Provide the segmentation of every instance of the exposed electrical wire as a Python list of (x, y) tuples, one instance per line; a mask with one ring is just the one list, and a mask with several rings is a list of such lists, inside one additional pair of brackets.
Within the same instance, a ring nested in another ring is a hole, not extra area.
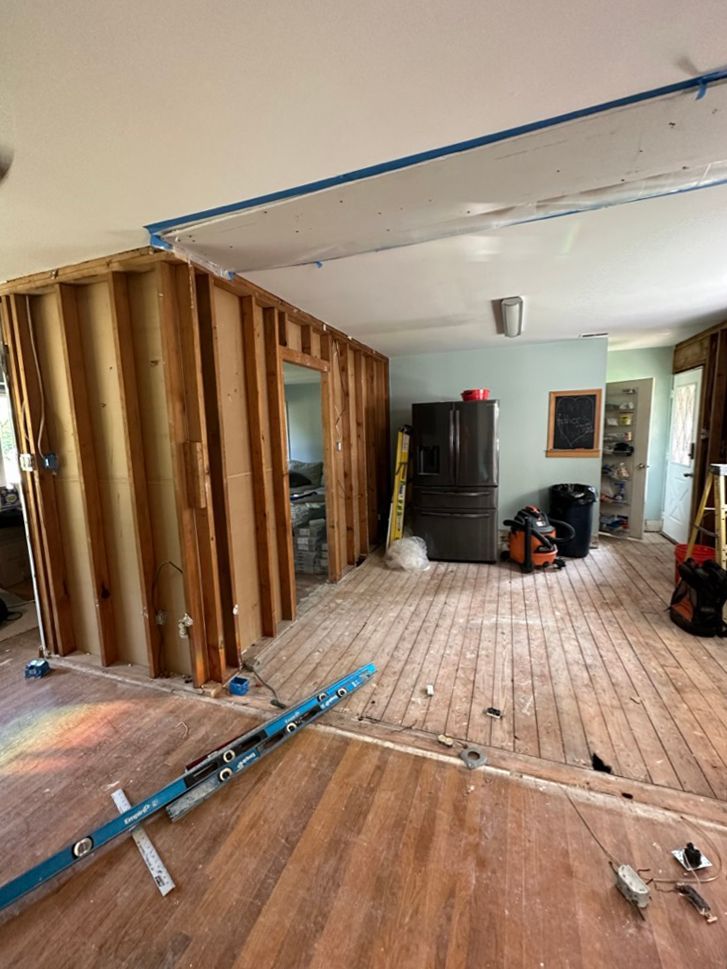
[(609, 860), (611, 867), (617, 867), (621, 864), (616, 857), (608, 851), (608, 850), (598, 838), (590, 825), (587, 821), (582, 813), (573, 800), (568, 792), (564, 792), (566, 797), (573, 809), (592, 838)]
[(38, 454), (45, 463), (46, 458), (42, 446), (42, 439), (45, 428), (46, 416), (46, 407), (45, 396), (38, 354), (35, 339), (34, 328), (30, 305), (30, 299), (27, 294), (25, 298), (28, 329), (40, 396), (41, 413), (35, 445)]
[(157, 586), (161, 572), (166, 567), (170, 567), (183, 576), (183, 569), (171, 560), (165, 560), (158, 565), (155, 571), (151, 586), (151, 603), (155, 621), (159, 632), (156, 659), (160, 674), (166, 673), (164, 661), (163, 645), (163, 623), (159, 621), (159, 610), (156, 599)]

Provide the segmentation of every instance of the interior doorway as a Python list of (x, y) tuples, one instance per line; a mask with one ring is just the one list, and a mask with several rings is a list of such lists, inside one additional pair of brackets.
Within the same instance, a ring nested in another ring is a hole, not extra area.
[(286, 362), (283, 366), (286, 414), (287, 452), (296, 597), (298, 604), (329, 579), (325, 461), (321, 374), (318, 370)]
[(687, 543), (690, 525), (700, 405), (703, 367), (699, 367), (673, 375), (672, 404), (666, 475), (663, 532), (669, 538), (678, 543)]

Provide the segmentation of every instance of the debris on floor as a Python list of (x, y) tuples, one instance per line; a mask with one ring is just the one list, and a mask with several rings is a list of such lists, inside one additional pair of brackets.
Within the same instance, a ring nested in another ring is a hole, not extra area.
[(427, 697), (433, 697), (434, 695), (434, 688), (433, 684), (427, 684), (425, 688), (425, 692)]
[(455, 742), (454, 739), (444, 734), (440, 734), (437, 738), (438, 742), (444, 746), (451, 748), (453, 747)]
[(24, 673), (25, 679), (37, 679), (45, 677), (52, 672), (51, 668), (46, 659), (32, 659), (25, 666)]
[(595, 771), (611, 774), (613, 773), (612, 767), (604, 762), (597, 753), (592, 753), (592, 766)]
[(487, 758), (483, 750), (477, 747), (471, 745), (466, 747), (458, 754), (468, 768), (472, 770), (487, 764)]
[(503, 715), (502, 711), (498, 708), (490, 706), (486, 708), (484, 712), (486, 715), (495, 719), (501, 719)]
[(685, 883), (679, 883), (676, 887), (676, 891), (690, 902), (700, 915), (704, 917), (709, 924), (713, 923), (717, 921), (717, 916), (713, 914), (709, 905), (693, 886)]

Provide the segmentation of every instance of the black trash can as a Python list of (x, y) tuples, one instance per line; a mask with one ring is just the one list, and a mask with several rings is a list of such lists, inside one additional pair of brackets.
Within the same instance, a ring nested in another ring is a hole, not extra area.
[(592, 533), (593, 506), (597, 500), (596, 489), (590, 485), (565, 483), (549, 487), (550, 503), (549, 515), (553, 519), (565, 522), (575, 530), (575, 537), (567, 542), (558, 542), (559, 554), (566, 557), (580, 558), (588, 556)]

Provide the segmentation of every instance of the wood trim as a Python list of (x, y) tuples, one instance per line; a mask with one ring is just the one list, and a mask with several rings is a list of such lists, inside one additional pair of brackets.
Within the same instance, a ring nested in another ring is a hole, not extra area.
[(208, 680), (209, 665), (206, 647), (205, 612), (202, 594), (202, 578), (196, 531), (196, 514), (187, 493), (187, 476), (184, 450), (187, 437), (187, 419), (182, 354), (173, 267), (165, 262), (157, 265), (161, 336), (174, 486), (182, 561), (185, 604), (192, 623), (187, 629), (194, 686), (198, 687)]
[(279, 570), (282, 618), (288, 620), (296, 619), (296, 590), (288, 467), (285, 392), (281, 358), (278, 345), (278, 333), (288, 328), (285, 323), (281, 326), (280, 317), (286, 317), (283, 312), (273, 308), (264, 308), (263, 314), (267, 384), (270, 420), (271, 448), (273, 467), (273, 491)]
[(90, 565), (94, 586), (94, 597), (102, 665), (110, 665), (118, 659), (118, 654), (109, 564), (107, 550), (95, 444), (88, 396), (82, 337), (80, 329), (75, 287), (60, 283), (55, 289), (61, 323), (64, 364), (70, 402), (72, 432), (76, 441), (80, 488), (86, 526), (86, 539)]
[(596, 408), (594, 421), (595, 439), (600, 444), (602, 433), (602, 417), (603, 407), (602, 398), (603, 392), (601, 388), (588, 389), (563, 391), (550, 391), (549, 396), (548, 433), (548, 443), (545, 453), (546, 457), (592, 457), (596, 458), (601, 456), (601, 447), (586, 449), (560, 450), (553, 447), (555, 424), (555, 406), (557, 399), (562, 397), (596, 395)]
[(264, 438), (268, 430), (263, 425), (262, 398), (266, 391), (264, 376), (263, 356), (262, 309), (252, 296), (242, 298), (243, 345), (250, 440), (253, 489), (255, 505), (255, 530), (258, 558), (262, 633), (266, 636), (274, 636), (276, 631), (274, 608), (272, 551), (269, 540), (268, 521), (269, 511), (273, 506), (266, 482), (264, 463)]
[(195, 282), (200, 355), (205, 408), (207, 448), (212, 510), (215, 526), (216, 553), (225, 655), (227, 665), (238, 667), (242, 648), (234, 592), (235, 585), (233, 556), (231, 555), (225, 477), (225, 444), (220, 423), (219, 396), (216, 361), (217, 353), (217, 326), (214, 295), (215, 280), (207, 273), (196, 272)]
[(330, 366), (329, 362), (294, 349), (289, 347), (281, 347), (279, 350), (280, 357), (283, 362), (287, 362), (325, 373), (329, 371)]
[(111, 312), (111, 321), (119, 385), (125, 448), (131, 486), (130, 496), (137, 561), (139, 572), (139, 587), (148, 665), (151, 677), (158, 677), (163, 671), (163, 652), (159, 628), (156, 624), (152, 599), (152, 589), (155, 567), (155, 556), (143, 442), (140, 432), (141, 422), (135, 363), (127, 278), (124, 273), (112, 272), (108, 277)]

